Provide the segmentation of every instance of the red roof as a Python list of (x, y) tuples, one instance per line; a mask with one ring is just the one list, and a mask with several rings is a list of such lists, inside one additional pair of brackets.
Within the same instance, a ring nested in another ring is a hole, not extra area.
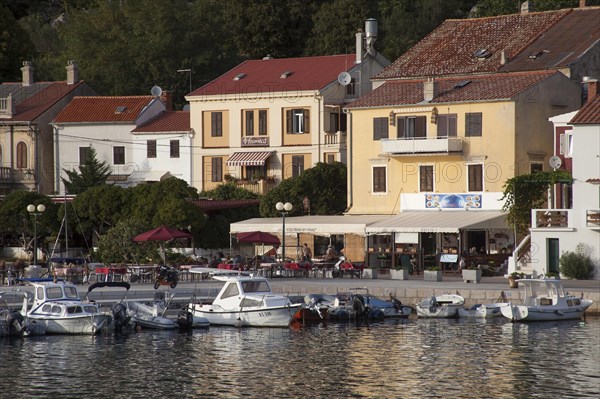
[(190, 113), (187, 111), (165, 111), (145, 124), (138, 127), (131, 132), (136, 133), (143, 133), (166, 132), (186, 132), (190, 131)]
[(600, 124), (600, 94), (599, 94), (585, 104), (574, 117), (570, 122), (572, 124)]
[[(16, 114), (11, 118), (1, 118), (0, 122), (12, 122), (33, 121), (53, 106), (71, 92), (85, 82), (81, 81), (70, 85), (65, 82), (37, 82), (33, 85), (23, 87), (21, 83), (17, 85), (11, 84), (2, 84), (7, 87), (3, 92), (8, 90), (9, 85), (17, 89), (20, 93), (13, 93), (13, 98), (24, 98), (16, 104)], [(26, 93), (32, 93), (30, 96)]]
[[(509, 60), (516, 57), (573, 10), (563, 10), (523, 14), (504, 15), (492, 17), (454, 20), (447, 20), (380, 73), (374, 79), (382, 80), (415, 77), (495, 72), (502, 67), (501, 60), (502, 51)], [(560, 50), (571, 52), (576, 40), (584, 41), (590, 45), (594, 42), (593, 38), (584, 37), (575, 39), (569, 34), (570, 41), (560, 43)]]
[(74, 123), (97, 122), (134, 122), (147, 105), (157, 98), (153, 96), (91, 96), (89, 97), (75, 97), (71, 102), (54, 120), (55, 123)]
[[(436, 78), (435, 82), (438, 94), (429, 103), (440, 103), (510, 99), (532, 86), (547, 78), (556, 74), (564, 76), (558, 72), (550, 71), (527, 72), (504, 74), (497, 74)], [(389, 81), (347, 106), (349, 108), (387, 106), (391, 106), (424, 103), (424, 85), (425, 79), (417, 79), (415, 80), (401, 80)]]
[(191, 202), (195, 205), (199, 207), (203, 212), (207, 212), (225, 209), (240, 208), (250, 206), (255, 206), (260, 204), (260, 199), (234, 200), (217, 200), (201, 199), (199, 200), (192, 200)]
[(344, 55), (275, 59), (248, 60), (240, 64), (218, 78), (191, 93), (192, 96), (205, 95), (242, 94), (249, 93), (290, 91), (295, 92), (306, 90), (319, 90), (336, 80), (340, 72), (347, 71), (355, 66), (355, 54)]

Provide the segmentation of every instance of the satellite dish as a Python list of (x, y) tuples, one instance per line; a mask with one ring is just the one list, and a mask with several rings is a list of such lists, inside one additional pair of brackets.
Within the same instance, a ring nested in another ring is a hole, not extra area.
[(191, 105), (187, 104), (185, 106), (184, 104), (183, 111), (190, 111), (190, 106)]
[(351, 83), (351, 75), (347, 72), (341, 72), (338, 76), (337, 80), (340, 85), (345, 86)]
[(151, 94), (156, 97), (157, 97), (161, 96), (162, 92), (162, 89), (158, 86), (153, 86), (151, 90)]
[(557, 169), (561, 167), (562, 161), (560, 157), (558, 156), (553, 156), (549, 158), (549, 163), (550, 165), (553, 169)]

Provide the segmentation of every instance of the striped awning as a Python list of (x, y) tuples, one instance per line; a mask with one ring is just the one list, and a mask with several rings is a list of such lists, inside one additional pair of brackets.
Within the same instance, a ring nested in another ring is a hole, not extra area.
[(265, 162), (273, 153), (273, 151), (260, 151), (258, 152), (236, 152), (232, 154), (226, 162), (228, 166), (264, 166)]

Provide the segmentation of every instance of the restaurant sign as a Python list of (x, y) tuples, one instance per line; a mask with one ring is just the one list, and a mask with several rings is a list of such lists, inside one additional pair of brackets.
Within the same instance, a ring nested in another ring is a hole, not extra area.
[(243, 136), (245, 137), (242, 137), (242, 147), (262, 147), (269, 146), (269, 137), (268, 137)]
[(425, 194), (425, 208), (430, 209), (439, 209), (446, 208), (453, 209), (469, 208), (482, 209), (482, 196), (479, 194), (442, 194), (438, 193), (434, 194)]

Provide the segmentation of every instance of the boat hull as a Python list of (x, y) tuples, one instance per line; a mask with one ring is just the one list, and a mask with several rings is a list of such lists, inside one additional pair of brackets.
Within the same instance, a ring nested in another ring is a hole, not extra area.
[(91, 316), (73, 317), (51, 318), (46, 318), (30, 315), (29, 320), (43, 326), (38, 328), (45, 328), (46, 334), (63, 334), (86, 335), (93, 335), (98, 334), (111, 323), (112, 317), (109, 315), (100, 314), (92, 317)]
[(501, 317), (503, 316), (502, 311), (502, 307), (507, 307), (510, 305), (507, 303), (493, 303), (495, 304), (477, 305), (469, 309), (459, 308), (458, 311), (458, 316), (461, 318), (484, 318), (482, 319)]
[(549, 321), (572, 320), (582, 318), (586, 309), (593, 303), (590, 301), (582, 300), (580, 305), (566, 308), (550, 307), (515, 305), (502, 308), (502, 315), (505, 317), (517, 322), (540, 321)]
[(427, 318), (454, 318), (458, 316), (458, 310), (462, 305), (445, 305), (438, 307), (434, 309), (430, 309), (417, 304), (416, 307), (416, 312), (418, 317)]
[(203, 317), (207, 319), (211, 325), (220, 325), (242, 327), (288, 327), (294, 315), (302, 304), (292, 304), (288, 306), (273, 307), (253, 308), (246, 308), (240, 311), (233, 311), (225, 310), (217, 306), (209, 305), (196, 305), (192, 308), (191, 312), (194, 317)]
[(173, 320), (169, 319), (165, 317), (157, 316), (140, 317), (136, 316), (132, 316), (131, 321), (134, 325), (137, 325), (144, 329), (174, 329), (178, 327), (177, 323)]

